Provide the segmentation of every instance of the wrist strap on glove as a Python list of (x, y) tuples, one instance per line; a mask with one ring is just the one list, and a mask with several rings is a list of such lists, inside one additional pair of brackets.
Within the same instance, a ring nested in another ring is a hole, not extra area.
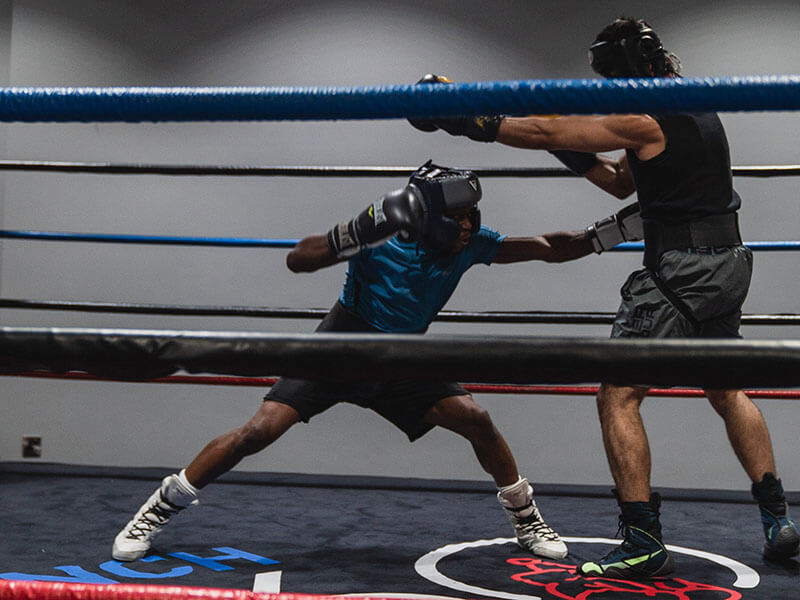
[(337, 258), (348, 258), (357, 253), (361, 245), (358, 241), (353, 221), (342, 223), (333, 227), (327, 234), (327, 241), (328, 245)]
[[(488, 116), (462, 117), (445, 118), (421, 119), (411, 118), (407, 119), (411, 125), (422, 131), (431, 132), (441, 129), (454, 136), (465, 136), (475, 141), (486, 142), (495, 142), (499, 127), (504, 117), (496, 115)], [(422, 84), (452, 85), (453, 81), (443, 75), (427, 74), (415, 83)]]

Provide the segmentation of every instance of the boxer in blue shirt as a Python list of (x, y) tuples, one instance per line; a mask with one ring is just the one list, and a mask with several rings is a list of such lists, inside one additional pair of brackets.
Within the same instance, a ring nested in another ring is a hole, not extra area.
[[(636, 204), (581, 231), (551, 233), (539, 236), (510, 238), (480, 224), (481, 185), (474, 173), (434, 165), (428, 162), (415, 172), (405, 188), (385, 194), (354, 218), (331, 229), (327, 234), (311, 235), (301, 240), (287, 257), (287, 266), (294, 272), (308, 272), (349, 260), (346, 281), (340, 298), (316, 330), (330, 332), (423, 333), (453, 293), (463, 273), (475, 264), (510, 263), (534, 260), (562, 262), (599, 252), (622, 241), (641, 238), (641, 225)], [(342, 401), (371, 409), (394, 424), (413, 441), (439, 425), (468, 439), (483, 469), (492, 476), (498, 488), (498, 499), (511, 521), (520, 547), (545, 558), (560, 559), (567, 555), (567, 547), (555, 531), (545, 523), (533, 498), (533, 487), (520, 475), (510, 449), (488, 414), (461, 385), (453, 382), (431, 382), (400, 378), (394, 381), (345, 384), (283, 377), (273, 386), (255, 416), (242, 427), (212, 440), (182, 472), (168, 476), (115, 539), (112, 553), (115, 560), (130, 561), (143, 557), (150, 548), (151, 541), (176, 512), (196, 501), (198, 490), (235, 466), (244, 457), (264, 449), (299, 421), (306, 421)]]

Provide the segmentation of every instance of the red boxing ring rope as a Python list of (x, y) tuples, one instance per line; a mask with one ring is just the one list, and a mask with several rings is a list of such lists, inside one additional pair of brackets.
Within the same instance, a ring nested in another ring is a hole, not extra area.
[(247, 590), (175, 586), (164, 586), (148, 584), (97, 584), (52, 582), (0, 581), (0, 599), (7, 600), (327, 600), (340, 599), (342, 597), (318, 595), (282, 593), (258, 593)]
[[(599, 386), (595, 385), (571, 386), (561, 386), (505, 384), (474, 384), (463, 384), (468, 391), (491, 394), (577, 395), (592, 396), (597, 394)], [(170, 376), (148, 380), (136, 380), (135, 383), (157, 383), (260, 387), (271, 387), (278, 379), (274, 377), (208, 376), (202, 375), (172, 375)], [(30, 371), (22, 373), (0, 373), (5, 376), (50, 379), (94, 381), (118, 381), (120, 380), (100, 377), (81, 372), (54, 373), (43, 371)], [(752, 389), (743, 391), (752, 398), (779, 399), (793, 400), (800, 399), (800, 390), (764, 390)], [(649, 395), (657, 397), (704, 397), (703, 391), (695, 388), (679, 388), (651, 388)]]

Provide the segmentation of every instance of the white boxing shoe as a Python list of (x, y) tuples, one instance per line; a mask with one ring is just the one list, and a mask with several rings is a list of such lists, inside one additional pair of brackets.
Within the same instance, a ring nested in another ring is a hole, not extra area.
[(497, 496), (500, 503), (503, 507), (514, 529), (518, 544), (524, 549), (535, 555), (552, 559), (562, 559), (567, 555), (568, 550), (566, 545), (552, 528), (545, 523), (533, 497), (533, 489), (525, 478), (520, 478), (516, 483), (501, 489)]
[(518, 544), (524, 549), (538, 556), (553, 559), (562, 559), (567, 555), (568, 551), (566, 544), (561, 540), (558, 534), (548, 525), (544, 521), (533, 499), (530, 505), (518, 509), (504, 508), (515, 531)]
[(112, 551), (113, 559), (121, 561), (135, 561), (146, 555), (150, 548), (153, 539), (170, 520), (173, 516), (191, 504), (197, 504), (198, 500), (195, 492), (187, 490), (180, 481), (178, 475), (173, 474), (164, 479), (160, 488), (155, 491), (123, 529), (119, 532), (114, 541)]

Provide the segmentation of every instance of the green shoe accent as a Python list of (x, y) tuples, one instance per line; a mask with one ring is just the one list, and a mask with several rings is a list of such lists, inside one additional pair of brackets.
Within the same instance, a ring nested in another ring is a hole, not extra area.
[(588, 575), (593, 572), (597, 573), (598, 575), (602, 575), (603, 571), (601, 566), (596, 563), (592, 562), (587, 562), (580, 565), (578, 571), (583, 575)]
[(586, 574), (589, 569), (591, 569), (602, 575), (606, 569), (624, 569), (628, 567), (634, 567), (651, 559), (665, 551), (659, 550), (654, 553), (631, 558), (624, 559), (620, 561), (612, 563), (608, 563), (603, 566), (593, 562), (583, 563), (580, 568), (582, 573)]
[(624, 541), (599, 561), (582, 563), (578, 568), (578, 573), (584, 576), (590, 576), (623, 579), (644, 579), (668, 574), (674, 571), (674, 561), (661, 542), (647, 532), (635, 527), (626, 527)]

